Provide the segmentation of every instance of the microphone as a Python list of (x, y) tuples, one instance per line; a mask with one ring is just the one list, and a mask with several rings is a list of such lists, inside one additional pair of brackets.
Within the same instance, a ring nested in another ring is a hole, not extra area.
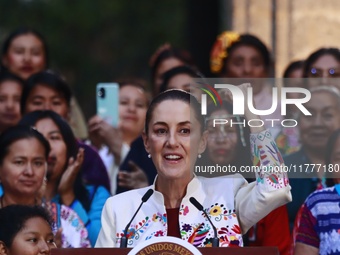
[(142, 207), (143, 203), (148, 202), (146, 201), (150, 198), (154, 191), (153, 189), (149, 189), (143, 196), (141, 200), (143, 200), (142, 201), (135, 213), (128, 224), (126, 226), (123, 233), (123, 237), (121, 239), (120, 248), (125, 248), (127, 247), (127, 243), (128, 239), (126, 235), (127, 235), (127, 233), (128, 229), (132, 222), (135, 217), (140, 209)]
[(210, 223), (213, 228), (214, 232), (214, 236), (212, 242), (212, 247), (219, 247), (219, 239), (217, 234), (217, 230), (215, 226), (214, 225), (206, 212), (203, 208), (203, 207), (194, 197), (190, 197), (189, 201), (200, 211), (204, 212), (203, 213), (206, 217)]

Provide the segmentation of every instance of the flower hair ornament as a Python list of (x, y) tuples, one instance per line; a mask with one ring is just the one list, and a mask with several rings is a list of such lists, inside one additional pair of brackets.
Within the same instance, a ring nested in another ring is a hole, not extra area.
[(217, 37), (217, 39), (212, 48), (210, 55), (210, 69), (212, 73), (220, 73), (223, 67), (223, 63), (224, 59), (228, 56), (226, 49), (236, 42), (240, 39), (240, 34), (230, 31), (225, 31)]

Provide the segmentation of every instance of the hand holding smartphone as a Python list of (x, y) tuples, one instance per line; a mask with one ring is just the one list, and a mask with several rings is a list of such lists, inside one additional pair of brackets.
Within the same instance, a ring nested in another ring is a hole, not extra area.
[(97, 115), (104, 119), (107, 123), (108, 122), (111, 126), (116, 127), (118, 126), (119, 118), (119, 85), (116, 83), (98, 83), (96, 87), (96, 91), (97, 111)]

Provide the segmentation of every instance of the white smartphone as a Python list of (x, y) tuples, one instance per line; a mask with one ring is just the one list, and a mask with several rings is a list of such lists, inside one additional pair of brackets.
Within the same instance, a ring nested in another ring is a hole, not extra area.
[(116, 83), (98, 83), (96, 87), (96, 92), (97, 110), (97, 114), (111, 125), (115, 127), (119, 126), (118, 125), (119, 117), (119, 85)]

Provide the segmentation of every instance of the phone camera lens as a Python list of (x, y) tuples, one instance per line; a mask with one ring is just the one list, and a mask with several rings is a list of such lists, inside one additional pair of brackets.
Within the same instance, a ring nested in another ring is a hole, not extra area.
[(98, 92), (98, 97), (101, 98), (105, 98), (105, 89), (104, 88), (100, 88)]

